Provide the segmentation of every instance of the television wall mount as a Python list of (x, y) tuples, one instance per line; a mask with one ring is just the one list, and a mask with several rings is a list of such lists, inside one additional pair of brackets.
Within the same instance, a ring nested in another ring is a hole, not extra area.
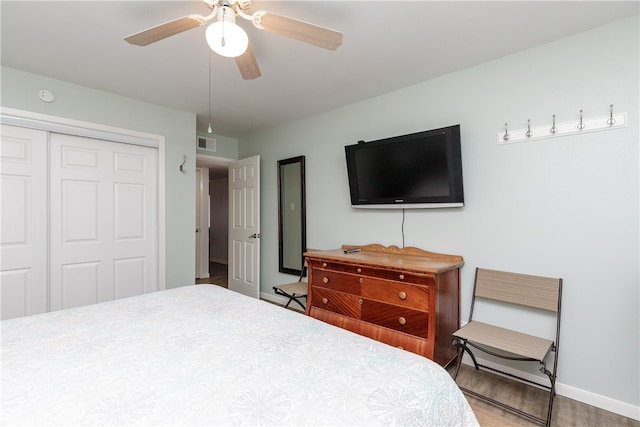
[(627, 126), (627, 112), (614, 114), (613, 109), (613, 104), (610, 104), (610, 115), (596, 117), (585, 119), (583, 116), (583, 109), (580, 110), (578, 120), (560, 123), (556, 123), (556, 115), (552, 115), (552, 123), (547, 125), (532, 127), (529, 119), (527, 122), (527, 127), (515, 130), (509, 130), (506, 122), (503, 130), (497, 131), (497, 144), (502, 145), (556, 137), (573, 135), (590, 132), (610, 130)]

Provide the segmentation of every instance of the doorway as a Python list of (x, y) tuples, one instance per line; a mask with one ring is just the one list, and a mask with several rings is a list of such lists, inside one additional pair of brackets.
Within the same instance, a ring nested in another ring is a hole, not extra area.
[(196, 167), (201, 171), (204, 179), (208, 179), (208, 193), (196, 191), (196, 209), (201, 206), (200, 224), (197, 225), (196, 242), (196, 258), (200, 261), (200, 272), (196, 271), (196, 284), (215, 284), (227, 288), (228, 284), (228, 184), (228, 163), (232, 160), (222, 158), (198, 154), (196, 160)]

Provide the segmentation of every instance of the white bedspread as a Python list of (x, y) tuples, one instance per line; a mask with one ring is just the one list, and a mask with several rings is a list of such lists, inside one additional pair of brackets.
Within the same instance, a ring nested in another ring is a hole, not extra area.
[(211, 285), (196, 285), (52, 313), (2, 321), (2, 426), (22, 425), (187, 426), (332, 425), (365, 426), (389, 425), (476, 426), (477, 421), (461, 392), (445, 370), (427, 359), (351, 333), (297, 313)]

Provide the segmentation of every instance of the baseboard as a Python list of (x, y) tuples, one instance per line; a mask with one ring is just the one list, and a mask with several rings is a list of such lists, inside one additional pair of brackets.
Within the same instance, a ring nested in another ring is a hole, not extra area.
[[(640, 421), (640, 407), (636, 406), (607, 397), (558, 382), (556, 382), (556, 390), (557, 394), (610, 412), (636, 420)], [(498, 364), (494, 362), (482, 359), (476, 357), (478, 362), (491, 368), (499, 369), (510, 374), (519, 376), (532, 381), (539, 381), (542, 377)], [(473, 367), (471, 359), (466, 353), (462, 363)]]
[(557, 383), (557, 393), (561, 395), (587, 404), (596, 407), (639, 421), (640, 421), (640, 406), (636, 406), (600, 395), (573, 387), (568, 385)]

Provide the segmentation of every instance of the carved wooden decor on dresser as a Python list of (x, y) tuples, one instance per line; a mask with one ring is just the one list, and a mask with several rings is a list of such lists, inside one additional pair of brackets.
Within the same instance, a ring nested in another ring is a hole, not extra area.
[(411, 247), (399, 248), (395, 246), (384, 247), (378, 244), (361, 246), (343, 245), (341, 249), (322, 251), (309, 251), (305, 253), (308, 264), (308, 278), (309, 284), (306, 314), (317, 319), (388, 344), (422, 355), (444, 366), (457, 356), (455, 348), (451, 343), (451, 334), (458, 329), (460, 324), (459, 305), (460, 268), (464, 263), (462, 256), (434, 253)]

